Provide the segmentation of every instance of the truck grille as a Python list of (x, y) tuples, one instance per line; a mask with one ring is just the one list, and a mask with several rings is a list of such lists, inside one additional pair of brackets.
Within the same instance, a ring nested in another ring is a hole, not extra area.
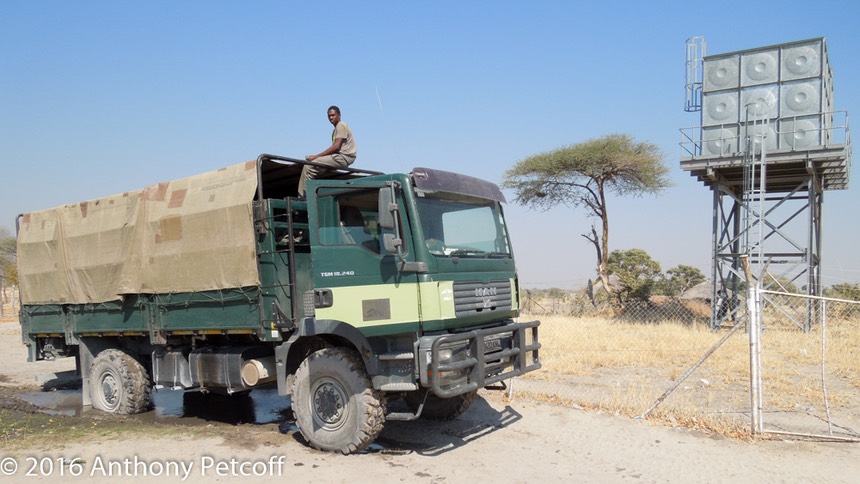
[(475, 282), (453, 282), (455, 313), (457, 317), (504, 311), (510, 311), (512, 307), (512, 293), (510, 280), (500, 280), (487, 283)]

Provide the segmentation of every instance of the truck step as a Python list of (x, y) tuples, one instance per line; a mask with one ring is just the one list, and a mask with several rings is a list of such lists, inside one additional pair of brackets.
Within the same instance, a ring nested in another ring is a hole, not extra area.
[(413, 352), (402, 352), (400, 353), (386, 353), (378, 355), (378, 359), (382, 361), (407, 360), (412, 360), (415, 356)]
[(401, 412), (393, 412), (385, 415), (386, 421), (411, 421), (415, 420), (421, 416), (417, 413)]
[(388, 383), (382, 384), (378, 389), (385, 392), (394, 392), (413, 391), (418, 390), (418, 385), (414, 383), (404, 382), (399, 382), (395, 383)]

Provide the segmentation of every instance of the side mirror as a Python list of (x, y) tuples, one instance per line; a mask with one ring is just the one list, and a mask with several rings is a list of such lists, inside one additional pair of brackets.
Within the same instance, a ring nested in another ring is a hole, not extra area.
[(379, 189), (378, 206), (378, 225), (384, 229), (391, 230), (395, 228), (395, 222), (394, 211), (399, 210), (394, 200), (394, 193), (392, 187), (387, 187)]
[(403, 239), (399, 238), (400, 230), (398, 222), (398, 217), (394, 213), (399, 212), (399, 208), (395, 200), (395, 190), (394, 185), (379, 189), (378, 218), (377, 223), (382, 229), (393, 230), (395, 234), (387, 233), (383, 234), (383, 246), (386, 253), (396, 255), (398, 259), (397, 266), (397, 271), (405, 273), (426, 273), (428, 269), (426, 262), (406, 261), (405, 252), (403, 246)]

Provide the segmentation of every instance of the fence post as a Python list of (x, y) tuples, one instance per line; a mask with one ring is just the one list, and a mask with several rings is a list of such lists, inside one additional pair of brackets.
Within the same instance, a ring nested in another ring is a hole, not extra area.
[(832, 436), (833, 434), (830, 405), (829, 404), (829, 398), (826, 380), (826, 363), (827, 343), (826, 339), (827, 323), (827, 312), (826, 308), (827, 302), (826, 300), (819, 301), (819, 306), (821, 309), (821, 320), (820, 324), (821, 330), (821, 383), (829, 435)]
[(761, 417), (762, 406), (760, 346), (761, 325), (759, 309), (759, 284), (753, 278), (749, 264), (749, 260), (747, 254), (740, 257), (747, 285), (747, 309), (749, 321), (748, 329), (750, 349), (750, 390), (751, 412), (751, 434), (755, 435), (763, 432), (763, 425)]

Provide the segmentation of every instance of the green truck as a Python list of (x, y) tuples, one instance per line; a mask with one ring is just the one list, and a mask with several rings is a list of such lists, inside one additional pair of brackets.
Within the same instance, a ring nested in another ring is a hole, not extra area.
[(295, 196), (304, 161), (265, 154), (252, 161), (126, 193), (20, 215), (16, 220), (22, 335), (31, 360), (77, 357), (84, 404), (115, 414), (135, 414), (152, 408), (151, 389), (167, 388), (234, 394), (272, 385), (290, 402), (299, 430), (312, 447), (348, 454), (364, 449), (376, 439), (386, 420), (452, 419), (467, 409), (480, 388), (502, 388), (508, 379), (539, 369), (538, 321), (519, 322), (519, 286), (502, 208), (503, 194), (495, 184), (472, 177), (426, 168), (415, 168), (410, 174), (389, 174), (349, 168), (328, 171), (308, 183), (306, 199)]

